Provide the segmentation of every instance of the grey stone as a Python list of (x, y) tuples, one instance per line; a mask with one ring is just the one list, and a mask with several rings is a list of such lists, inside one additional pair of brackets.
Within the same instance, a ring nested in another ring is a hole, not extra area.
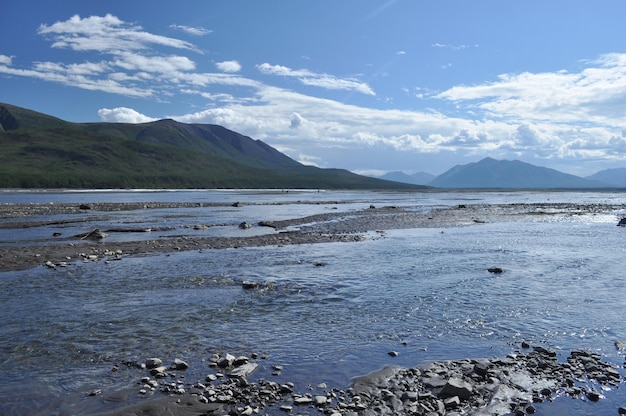
[(461, 400), (465, 401), (469, 399), (472, 395), (473, 389), (472, 385), (459, 378), (450, 378), (445, 385), (439, 395), (439, 396), (444, 398), (458, 396)]
[(162, 365), (162, 360), (158, 358), (150, 358), (146, 360), (145, 365), (148, 369), (157, 367)]

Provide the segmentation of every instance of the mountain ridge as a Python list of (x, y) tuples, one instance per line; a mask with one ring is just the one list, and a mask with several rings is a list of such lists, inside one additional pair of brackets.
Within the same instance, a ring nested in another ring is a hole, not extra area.
[(116, 123), (73, 123), (45, 114), (0, 102), (0, 187), (8, 188), (249, 188), (370, 189), (420, 189), (424, 187), (364, 177), (342, 169), (325, 169), (303, 165), (265, 143), (217, 125), (203, 124), (186, 124), (167, 119), (138, 124)]
[(463, 165), (457, 165), (437, 177), (428, 183), (429, 186), (448, 189), (587, 189), (610, 188), (609, 184), (572, 175), (549, 168), (537, 166), (517, 160), (498, 160), (488, 157), (479, 161)]

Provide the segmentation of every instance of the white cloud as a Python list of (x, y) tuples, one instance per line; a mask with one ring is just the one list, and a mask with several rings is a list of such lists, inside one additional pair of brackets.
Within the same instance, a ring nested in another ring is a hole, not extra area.
[(446, 49), (457, 50), (461, 50), (469, 48), (477, 48), (480, 46), (477, 44), (472, 45), (462, 44), (455, 45), (453, 44), (435, 43), (430, 46), (437, 48)]
[(186, 33), (196, 36), (203, 36), (212, 33), (212, 31), (202, 27), (193, 27), (182, 25), (177, 25), (173, 24), (169, 27), (178, 30), (180, 30)]
[(306, 69), (294, 70), (288, 67), (279, 65), (272, 65), (268, 63), (264, 63), (256, 66), (262, 74), (297, 78), (302, 83), (306, 85), (319, 87), (334, 90), (353, 90), (368, 95), (375, 95), (375, 92), (366, 84), (351, 78), (338, 78), (332, 75), (316, 73)]
[(242, 68), (238, 61), (234, 60), (230, 60), (232, 61), (227, 61), (219, 62), (215, 64), (218, 69), (219, 70), (223, 72), (230, 73), (234, 73), (239, 72)]
[(0, 54), (0, 64), (3, 65), (11, 66), (13, 57), (11, 56), (4, 55)]
[(144, 123), (149, 122), (157, 120), (156, 119), (146, 116), (140, 113), (133, 109), (124, 107), (112, 108), (114, 109), (103, 108), (97, 111), (102, 121), (108, 122), (131, 123), (135, 124), (140, 123)]
[(585, 125), (592, 124), (610, 127), (626, 127), (626, 54), (609, 54), (588, 63), (596, 65), (587, 67), (576, 73), (561, 71), (546, 73), (501, 74), (495, 82), (472, 86), (456, 86), (440, 93), (435, 97), (457, 103), (467, 102), (469, 106), (484, 111), (486, 116), (492, 118), (524, 121), (556, 123), (569, 123), (575, 125)]
[(92, 16), (85, 18), (76, 15), (65, 21), (60, 21), (48, 26), (43, 23), (38, 30), (39, 34), (51, 36), (54, 42), (52, 46), (58, 48), (67, 48), (79, 51), (97, 51), (107, 53), (116, 53), (122, 51), (134, 51), (147, 49), (152, 45), (167, 46), (172, 48), (193, 50), (199, 52), (198, 48), (191, 43), (177, 39), (153, 34), (143, 31), (141, 26), (128, 24), (115, 16), (108, 14), (104, 16)]
[(299, 113), (295, 112), (294, 112), (292, 116), (290, 124), (290, 128), (297, 128), (301, 126), (305, 121), (305, 120)]

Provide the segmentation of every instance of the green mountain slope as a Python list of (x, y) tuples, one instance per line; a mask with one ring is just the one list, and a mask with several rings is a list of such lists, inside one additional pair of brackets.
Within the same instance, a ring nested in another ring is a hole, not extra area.
[(322, 169), (302, 165), (264, 143), (215, 125), (185, 124), (170, 120), (139, 124), (109, 123), (71, 123), (40, 113), (6, 104), (0, 104), (0, 187), (5, 188), (296, 188), (357, 189), (416, 189), (417, 187), (360, 176), (344, 170)]

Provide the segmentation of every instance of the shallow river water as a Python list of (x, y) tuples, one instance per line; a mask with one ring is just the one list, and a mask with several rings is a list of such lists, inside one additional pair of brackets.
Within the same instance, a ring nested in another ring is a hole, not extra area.
[[(81, 263), (54, 271), (41, 267), (25, 271), (0, 273), (0, 360), (0, 414), (71, 414), (116, 408), (116, 402), (84, 396), (89, 390), (117, 391), (137, 381), (137, 373), (110, 370), (125, 359), (183, 358), (192, 366), (190, 374), (203, 374), (208, 356), (214, 352), (266, 356), (257, 375), (271, 377), (271, 365), (284, 366), (276, 381), (292, 381), (299, 387), (324, 383), (341, 388), (348, 388), (351, 378), (391, 365), (414, 366), (434, 360), (502, 356), (518, 349), (522, 340), (556, 350), (565, 358), (572, 349), (584, 348), (597, 352), (623, 372), (624, 352), (616, 349), (614, 341), (626, 341), (626, 275), (623, 264), (626, 248), (626, 229), (615, 226), (623, 211), (595, 215), (538, 217), (534, 220), (442, 228), (395, 230), (368, 233), (365, 241), (357, 242), (197, 251), (129, 257), (114, 262)], [(335, 209), (344, 210), (361, 209), (370, 204), (406, 206), (421, 210), (460, 204), (525, 202), (624, 203), (626, 193), (430, 193), (304, 192), (180, 192), (70, 193), (0, 193), (0, 202), (178, 201), (195, 198), (200, 202), (245, 202), (251, 220), (294, 218)], [(608, 392), (599, 404), (565, 398), (538, 408), (538, 414), (550, 415), (617, 414), (617, 407), (626, 405), (623, 387)], [(234, 225), (242, 218), (229, 210), (213, 208), (199, 213), (215, 223)], [(160, 213), (139, 211), (122, 213), (131, 221), (154, 225)], [(32, 229), (33, 237), (3, 236), (0, 245), (40, 238)], [(242, 281), (261, 282), (266, 290), (244, 290)], [(175, 224), (197, 223), (199, 219), (186, 212)], [(491, 266), (503, 267), (504, 273), (495, 275), (486, 271)], [(400, 353), (396, 358), (386, 354), (392, 350)]]

